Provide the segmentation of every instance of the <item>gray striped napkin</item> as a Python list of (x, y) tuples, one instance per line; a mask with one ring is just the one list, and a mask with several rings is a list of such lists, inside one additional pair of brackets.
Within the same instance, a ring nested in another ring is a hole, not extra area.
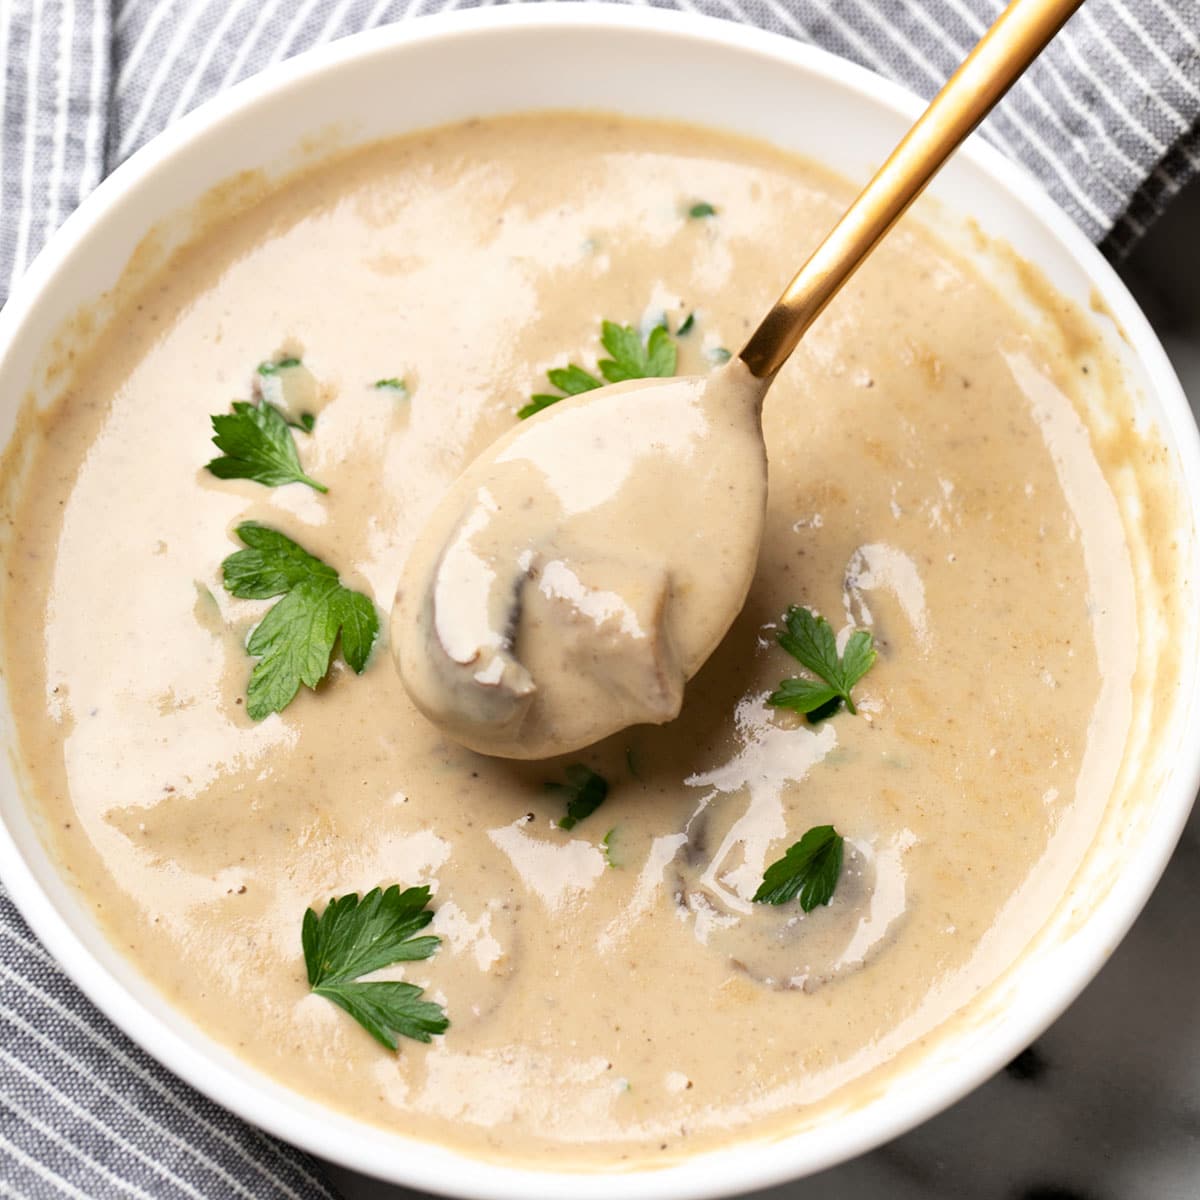
[[(223, 88), (293, 54), (349, 33), (445, 8), (470, 7), (474, 0), (52, 0), (0, 0), (0, 301), (55, 228), (105, 173), (178, 117)], [(99, 1015), (48, 958), (0, 889), (0, 1195), (41, 1200), (104, 1200), (249, 1197), (259, 1200), (308, 1200), (335, 1195), (311, 1160), (236, 1120), (172, 1077)], [(1031, 171), (1088, 236), (1115, 257), (1129, 247), (1200, 167), (1200, 0), (1090, 0), (984, 127), (988, 138)], [(701, 12), (814, 42), (931, 96), (998, 12), (1001, 0), (653, 0), (657, 5)]]

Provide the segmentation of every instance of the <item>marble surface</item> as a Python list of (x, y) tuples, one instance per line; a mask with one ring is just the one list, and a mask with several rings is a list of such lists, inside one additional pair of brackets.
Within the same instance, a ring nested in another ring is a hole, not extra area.
[[(1198, 809), (1146, 910), (1100, 975), (1060, 1020), (1007, 1069), (945, 1113), (875, 1152), (806, 1180), (754, 1194), (756, 1200), (1200, 1200), (1200, 895), (1200, 813)], [(1200, 415), (1200, 185), (1190, 187), (1120, 268), (1155, 326), (1182, 379), (1194, 410)], [(331, 1166), (330, 1173), (348, 1200), (419, 1200), (416, 1193), (382, 1184)]]

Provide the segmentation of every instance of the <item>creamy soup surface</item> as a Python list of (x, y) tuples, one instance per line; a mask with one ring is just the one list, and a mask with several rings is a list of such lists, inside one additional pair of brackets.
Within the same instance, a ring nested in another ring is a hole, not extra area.
[[(564, 115), (491, 119), (373, 146), (315, 168), (204, 232), (129, 303), (36, 429), (36, 459), (7, 558), (4, 655), (27, 772), (53, 848), (117, 945), (197, 1024), (280, 1081), (362, 1119), (491, 1158), (579, 1168), (664, 1162), (741, 1137), (778, 1136), (877, 1092), (887, 1071), (1003, 971), (1043, 922), (1101, 817), (1127, 735), (1134, 650), (1103, 628), (1131, 617), (1135, 591), (1117, 510), (1071, 398), (1078, 338), (1035, 333), (972, 268), (913, 222), (900, 226), (805, 340), (765, 402), (769, 487), (762, 557), (741, 617), (686, 692), (676, 721), (636, 727), (562, 760), (515, 762), (479, 756), (443, 736), (410, 704), (389, 653), (388, 615), (408, 550), (453, 480), (568, 360), (594, 370), (601, 320), (678, 330), (679, 373), (702, 375), (742, 342), (788, 272), (846, 205), (851, 190), (816, 168), (758, 145), (686, 127)], [(383, 633), (362, 676), (336, 663), (326, 683), (259, 723), (246, 716), (247, 636), (271, 603), (231, 598), (220, 574), (245, 519), (281, 529), (377, 603)], [(446, 1034), (388, 1053), (337, 1007), (308, 992), (299, 928), (306, 907), (392, 883), (432, 885), (439, 953), (387, 974), (423, 985), (452, 1021)], [(306, 470), (330, 490), (215, 479), (208, 417), (251, 395), (257, 363), (299, 356), (317, 384), (315, 429), (294, 435)], [(880, 659), (854, 693), (860, 710), (814, 724), (765, 700), (799, 666), (774, 641), (790, 604), (873, 633)], [(846, 837), (846, 866), (831, 904), (810, 913), (750, 903), (765, 869), (810, 827), (824, 823)], [(557, 828), (563, 800), (543, 788), (579, 761), (609, 780), (608, 800), (570, 832)], [(669, 495), (646, 495), (645, 522), (681, 521)], [(701, 540), (713, 517), (699, 509), (677, 536)], [(403, 377), (407, 394), (371, 386)]]

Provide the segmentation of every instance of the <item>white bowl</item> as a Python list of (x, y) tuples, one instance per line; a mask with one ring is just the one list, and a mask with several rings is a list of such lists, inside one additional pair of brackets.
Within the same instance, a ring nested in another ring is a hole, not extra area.
[[(284, 173), (322, 146), (351, 144), (465, 117), (544, 107), (598, 109), (691, 121), (765, 138), (862, 180), (920, 111), (919, 100), (865, 71), (810, 47), (724, 22), (644, 8), (535, 6), (450, 14), (381, 29), (296, 58), (232, 90), (178, 122), (114, 173), (74, 214), (29, 271), (0, 316), (0, 437), (10, 437), (19, 400), (31, 389), (44, 402), (54, 390), (44, 371), (52, 338), (66, 319), (113, 284), (148, 229), (157, 224), (160, 252), (188, 233), (183, 213), (210, 187), (246, 168)], [(321, 1156), (394, 1182), (463, 1197), (607, 1199), (617, 1186), (625, 1200), (726, 1196), (832, 1166), (913, 1127), (986, 1079), (1041, 1033), (1100, 968), (1145, 902), (1180, 834), (1200, 777), (1200, 739), (1195, 738), (1199, 657), (1194, 624), (1177, 647), (1185, 677), (1173, 704), (1160, 717), (1163, 736), (1136, 807), (1106, 822), (1068, 894), (1020, 961), (925, 1055), (896, 1074), (873, 1100), (777, 1141), (744, 1144), (661, 1169), (610, 1175), (536, 1172), (493, 1165), (359, 1123), (288, 1090), (247, 1066), (177, 1013), (99, 933), (86, 908), (46, 855), (10, 754), (0, 766), (0, 873), (34, 930), (82, 989), (115, 1023), (179, 1076), (239, 1115)], [(1171, 451), (1176, 480), (1192, 514), (1180, 532), (1180, 579), (1200, 579), (1195, 517), (1200, 508), (1200, 440), (1181, 389), (1144, 317), (1106, 262), (1029, 177), (976, 138), (957, 156), (932, 189), (945, 210), (974, 216), (985, 232), (1008, 241), (1070, 299), (1111, 313), (1106, 332), (1149, 421), (1158, 426)], [(0, 734), (11, 746), (12, 720), (0, 703)]]

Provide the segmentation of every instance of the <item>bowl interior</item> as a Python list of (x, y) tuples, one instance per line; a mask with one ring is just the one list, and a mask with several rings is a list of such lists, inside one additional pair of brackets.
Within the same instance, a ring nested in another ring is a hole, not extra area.
[[(240, 171), (280, 175), (329, 150), (471, 116), (544, 108), (595, 109), (693, 122), (761, 138), (819, 161), (861, 181), (909, 125), (921, 105), (903, 92), (823, 53), (726, 23), (647, 10), (536, 6), (427, 19), (354, 38), (294, 60), (225, 95), (173, 127), (102, 186), (39, 259), (0, 318), (0, 436), (10, 437), (23, 395), (52, 399), (55, 383), (47, 368), (64, 322), (86, 304), (104, 317), (103, 292), (114, 284), (135, 252), (152, 264), (187, 236), (199, 198)], [(1106, 821), (1087, 863), (1035, 944), (974, 1015), (940, 1040), (937, 1049), (899, 1073), (872, 1103), (827, 1119), (777, 1143), (724, 1150), (664, 1170), (627, 1174), (619, 1186), (629, 1198), (727, 1195), (823, 1168), (895, 1135), (959, 1097), (1032, 1040), (1087, 982), (1133, 919), (1166, 862), (1195, 793), (1199, 750), (1184, 737), (1196, 710), (1197, 631), (1193, 621), (1178, 652), (1186, 677), (1159, 721), (1137, 806)], [(11, 750), (0, 770), (0, 871), (34, 928), (92, 999), (151, 1053), (216, 1100), (290, 1141), (357, 1169), (432, 1191), (479, 1197), (600, 1197), (612, 1194), (611, 1178), (530, 1172), (488, 1165), (332, 1114), (253, 1071), (177, 1014), (99, 934), (86, 908), (44, 852), (35, 820), (23, 804), (6, 699), (0, 707), (0, 730)], [(1165, 357), (1132, 299), (1096, 252), (1024, 175), (985, 146), (973, 144), (950, 164), (921, 205), (925, 218), (967, 243), (962, 214), (1039, 266), (1054, 287), (1081, 306), (1108, 314), (1096, 319), (1145, 415), (1171, 448), (1178, 487), (1195, 513), (1200, 495), (1200, 455), (1194, 423)], [(1182, 579), (1200, 578), (1195, 525), (1189, 518), (1178, 529)]]

